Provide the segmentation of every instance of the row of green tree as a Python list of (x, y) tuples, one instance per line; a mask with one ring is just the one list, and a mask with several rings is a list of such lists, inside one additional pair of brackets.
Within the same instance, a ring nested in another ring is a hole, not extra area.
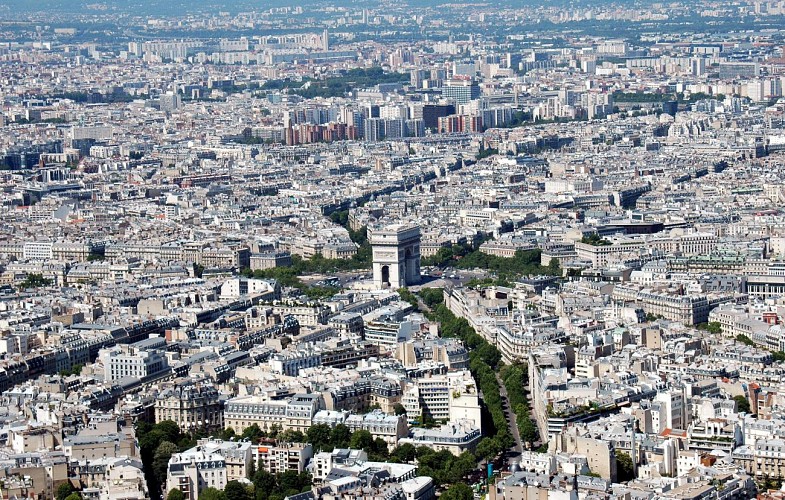
[[(420, 467), (420, 474), (432, 477), (437, 484), (449, 484), (463, 479), (473, 468), (476, 463), (475, 455), (467, 452), (456, 458), (450, 451), (435, 451), (427, 447), (417, 447), (407, 443), (390, 450), (382, 438), (373, 438), (371, 433), (365, 430), (352, 431), (345, 425), (339, 424), (332, 428), (325, 424), (316, 424), (310, 427), (304, 432), (293, 430), (264, 432), (255, 424), (245, 429), (240, 438), (258, 442), (262, 439), (271, 437), (284, 442), (308, 442), (314, 447), (314, 452), (323, 451), (331, 451), (336, 448), (348, 448), (364, 450), (372, 461), (389, 461), (395, 463), (411, 463), (416, 459)], [(228, 429), (220, 435), (226, 440), (235, 437), (234, 431)]]
[(613, 98), (615, 102), (624, 103), (634, 102), (641, 103), (660, 103), (670, 101), (676, 101), (680, 103), (687, 104), (694, 103), (700, 100), (709, 99), (715, 99), (722, 102), (725, 98), (724, 94), (713, 95), (700, 92), (690, 94), (689, 98), (685, 98), (684, 93), (650, 93), (628, 92), (617, 91), (613, 93)]
[(161, 490), (166, 481), (167, 470), (169, 460), (173, 454), (178, 453), (195, 446), (197, 439), (204, 436), (183, 433), (175, 422), (168, 420), (155, 424), (139, 421), (136, 426), (136, 434), (139, 446), (146, 479), (151, 498), (160, 498)]
[(617, 91), (613, 93), (613, 98), (614, 102), (621, 102), (658, 103), (675, 100), (674, 94), (654, 93), (628, 92)]
[[(209, 437), (225, 439), (246, 439), (252, 442), (258, 442), (264, 437), (303, 442), (303, 435), (289, 435), (274, 426), (270, 432), (264, 432), (255, 424), (248, 427), (239, 437), (231, 428), (211, 434), (205, 432), (183, 433), (175, 422), (166, 420), (153, 425), (143, 421), (137, 423), (136, 432), (149, 490), (153, 498), (159, 497), (166, 480), (169, 460), (173, 454), (182, 452), (195, 446), (198, 439)], [(288, 472), (274, 477), (278, 488), (264, 488), (249, 492), (249, 498), (263, 500), (283, 498), (288, 495), (301, 492), (306, 486), (310, 488), (310, 476)], [(342, 445), (349, 444), (352, 437), (351, 431), (346, 426), (339, 426), (335, 429), (334, 438), (336, 443)], [(228, 499), (233, 500), (237, 497), (230, 493), (232, 489), (227, 486), (226, 492), (214, 492), (207, 490), (203, 493), (207, 499), (224, 498), (221, 494), (226, 494)], [(257, 471), (254, 465), (251, 475), (256, 485), (257, 476), (269, 480), (268, 475), (273, 476), (263, 471)], [(177, 497), (178, 493), (170, 492), (166, 498)], [(307, 477), (307, 481), (302, 480)]]
[(462, 258), (473, 251), (472, 247), (467, 244), (459, 244), (440, 248), (435, 255), (422, 258), (421, 262), (423, 266), (428, 266), (445, 267), (449, 265), (453, 265)]
[(454, 266), (461, 269), (473, 269), (477, 268), (494, 272), (499, 279), (513, 281), (522, 276), (535, 275), (551, 275), (556, 276), (561, 275), (561, 268), (557, 259), (552, 259), (547, 266), (541, 266), (541, 250), (537, 249), (529, 250), (517, 250), (512, 258), (500, 257), (484, 253), (467, 245), (453, 245), (448, 247), (443, 247), (434, 255), (423, 259), (423, 265), (441, 267)]
[(518, 429), (522, 440), (531, 446), (539, 439), (538, 431), (531, 417), (531, 412), (526, 392), (528, 385), (528, 372), (525, 364), (508, 366), (501, 363), (501, 356), (497, 348), (491, 345), (475, 332), (465, 319), (456, 317), (443, 305), (443, 289), (427, 288), (420, 291), (420, 298), (425, 305), (433, 309), (432, 318), (441, 321), (442, 336), (461, 338), (469, 349), (472, 371), (483, 393), (484, 401), (497, 433), (491, 437), (486, 436), (479, 444), (476, 450), (477, 457), (489, 460), (514, 444), (512, 438), (509, 434), (507, 421), (499, 394), (499, 385), (494, 372), (498, 371), (507, 392), (508, 402), (512, 411), (516, 413)]
[[(282, 431), (274, 425), (270, 431), (264, 431), (254, 423), (238, 435), (230, 427), (211, 436), (227, 440), (238, 439), (258, 443), (265, 439), (275, 439), (280, 442), (306, 442), (312, 444), (315, 452), (332, 450), (336, 448), (348, 448), (365, 450), (371, 460), (398, 463), (418, 463), (419, 473), (433, 478), (436, 485), (447, 485), (462, 481), (476, 466), (477, 457), (468, 451), (457, 457), (447, 450), (437, 451), (424, 446), (416, 447), (407, 443), (390, 450), (383, 439), (374, 437), (366, 430), (351, 431), (347, 426), (340, 424), (332, 428), (324, 424), (313, 425), (305, 432), (290, 430)], [(207, 437), (207, 433), (191, 434), (182, 433), (176, 423), (168, 420), (153, 425), (143, 422), (137, 423), (137, 434), (149, 489), (157, 494), (165, 483), (168, 463), (172, 455), (195, 446), (197, 439)], [(280, 486), (277, 490), (268, 487), (258, 488), (257, 479), (263, 478), (266, 485), (270, 485), (272, 475), (254, 466), (252, 473), (257, 489), (248, 493), (251, 497), (263, 500), (277, 498), (276, 490), (282, 497), (292, 493), (291, 477), (275, 478)], [(224, 498), (211, 496), (214, 492), (207, 492), (207, 498)], [(294, 488), (298, 493), (303, 488)], [(269, 496), (260, 496), (265, 491)], [(229, 499), (236, 498), (230, 495)]]
[[(228, 481), (223, 491), (212, 487), (206, 488), (199, 493), (198, 500), (282, 500), (287, 497), (311, 490), (312, 478), (308, 472), (287, 471), (282, 473), (273, 474), (261, 469), (251, 473), (249, 478), (252, 482), (246, 485), (236, 480)], [(178, 489), (172, 489), (167, 493), (166, 500), (186, 500), (184, 494)]]
[(42, 274), (34, 273), (29, 273), (25, 278), (18, 286), (22, 289), (29, 289), (49, 286), (53, 284), (52, 278), (45, 278)]
[[(398, 463), (418, 463), (418, 474), (433, 478), (435, 484), (440, 486), (459, 483), (476, 468), (477, 458), (469, 451), (457, 456), (446, 450), (436, 451), (425, 446), (416, 447), (408, 443), (403, 444), (390, 451), (382, 438), (375, 438), (366, 430), (351, 431), (344, 425), (340, 424), (332, 428), (324, 424), (313, 425), (305, 432), (289, 430), (281, 432), (274, 429), (270, 432), (263, 431), (255, 424), (244, 430), (241, 435), (236, 435), (232, 429), (227, 429), (216, 436), (225, 439), (240, 438), (258, 442), (265, 438), (274, 437), (279, 441), (312, 443), (315, 451), (328, 451), (338, 448), (349, 448), (363, 450), (367, 453), (370, 460)], [(306, 477), (292, 472), (274, 475), (254, 466), (251, 475), (255, 488), (246, 488), (242, 491), (230, 483), (224, 492), (204, 490), (199, 498), (213, 500), (244, 498), (263, 500), (276, 499), (306, 490), (310, 482), (293, 486), (296, 477)], [(172, 430), (170, 425), (162, 422), (163, 426), (154, 426), (145, 435), (140, 444), (145, 451), (150, 448), (150, 439), (164, 439), (158, 446), (150, 461), (152, 473), (158, 485), (163, 485), (166, 478), (166, 466), (172, 453), (177, 453), (177, 447), (165, 439), (178, 439), (169, 434)], [(170, 491), (166, 500), (178, 500), (180, 491)]]
[(479, 160), (483, 159), (499, 154), (499, 150), (495, 148), (486, 148), (481, 144), (478, 154), (476, 155), (476, 159)]
[(472, 269), (477, 268), (492, 271), (501, 279), (514, 280), (521, 276), (536, 275), (551, 275), (556, 276), (561, 275), (561, 269), (557, 259), (552, 259), (547, 266), (542, 266), (540, 262), (541, 258), (541, 249), (527, 250), (517, 250), (512, 258), (505, 258), (487, 254), (478, 250), (467, 255), (458, 262), (457, 267), (464, 269)]
[(479, 442), (475, 452), (478, 458), (491, 460), (501, 452), (510, 448), (514, 443), (503, 407), (496, 371), (502, 366), (501, 355), (497, 348), (490, 344), (473, 329), (466, 319), (457, 317), (443, 304), (443, 295), (440, 289), (425, 289), (422, 293), (423, 302), (433, 309), (429, 315), (432, 319), (440, 322), (441, 336), (459, 338), (469, 352), (470, 370), (483, 396), (483, 406), (484, 418), (483, 439)]
[(306, 85), (292, 90), (292, 92), (306, 98), (325, 97), (342, 97), (346, 94), (356, 89), (369, 88), (381, 83), (409, 83), (409, 76), (405, 74), (392, 72), (386, 74), (380, 66), (371, 68), (355, 68), (348, 71), (342, 76), (331, 77), (318, 81), (311, 81)]
[(82, 496), (73, 486), (70, 481), (62, 482), (55, 491), (55, 495), (54, 496), (55, 500), (81, 500)]
[(364, 249), (359, 249), (356, 255), (349, 259), (327, 259), (318, 254), (308, 259), (303, 259), (297, 255), (292, 255), (292, 265), (290, 266), (253, 271), (248, 268), (241, 269), (240, 274), (244, 276), (265, 279), (276, 279), (281, 285), (304, 289), (305, 286), (299, 277), (306, 274), (328, 274), (340, 271), (349, 271), (369, 268), (371, 263), (370, 248), (368, 248), (368, 256), (364, 255)]
[[(463, 480), (476, 466), (476, 458), (469, 452), (457, 457), (445, 450), (437, 452), (425, 446), (417, 447), (407, 444), (394, 450), (399, 462), (418, 463), (418, 475), (431, 477), (436, 485), (451, 485), (440, 498), (459, 500), (470, 500), (473, 496), (465, 496), (465, 490), (454, 485), (464, 486)], [(198, 500), (282, 500), (286, 497), (311, 490), (312, 478), (308, 473), (299, 473), (292, 471), (275, 474), (260, 469), (253, 472), (250, 477), (252, 484), (244, 485), (238, 481), (229, 481), (223, 491), (215, 488), (206, 488), (199, 495)], [(177, 489), (173, 489), (168, 492), (166, 500), (185, 500), (183, 493)], [(59, 500), (75, 500), (80, 497), (58, 497)]]
[(368, 241), (368, 229), (364, 226), (356, 231), (349, 226), (348, 219), (348, 210), (335, 211), (329, 216), (332, 221), (345, 227), (352, 241), (357, 244), (357, 252), (350, 259), (326, 259), (318, 254), (308, 259), (304, 259), (298, 255), (292, 255), (292, 266), (278, 267), (270, 269), (259, 269), (255, 271), (245, 268), (239, 272), (244, 276), (258, 278), (276, 279), (283, 286), (298, 288), (308, 295), (318, 298), (330, 292), (335, 293), (336, 289), (332, 287), (308, 287), (299, 279), (302, 274), (326, 274), (338, 271), (351, 271), (370, 268), (373, 258), (371, 245)]
[(102, 93), (92, 92), (72, 91), (58, 94), (54, 94), (48, 97), (59, 99), (68, 99), (80, 103), (125, 103), (133, 101), (135, 98), (129, 94), (123, 91), (118, 91), (104, 94)]
[(507, 392), (508, 402), (512, 411), (515, 413), (517, 424), (521, 439), (525, 443), (531, 448), (539, 437), (537, 428), (534, 424), (531, 415), (531, 408), (526, 393), (526, 389), (528, 386), (528, 374), (527, 367), (524, 363), (523, 365), (511, 365), (502, 367), (499, 372)]
[(595, 232), (590, 234), (582, 236), (581, 243), (588, 244), (594, 246), (609, 246), (613, 244), (610, 241), (600, 236), (598, 233)]
[[(370, 268), (372, 261), (372, 249), (367, 237), (367, 228), (363, 227), (356, 231), (347, 226), (350, 238), (358, 245), (356, 254), (348, 259), (327, 259), (318, 254), (308, 259), (304, 259), (297, 255), (292, 255), (292, 262), (291, 266), (252, 271), (251, 269), (245, 268), (240, 271), (240, 275), (262, 279), (276, 279), (283, 287), (291, 287), (300, 289), (304, 294), (313, 299), (320, 299), (330, 297), (339, 291), (338, 287), (322, 286), (307, 286), (299, 277), (306, 274), (328, 274), (340, 271), (350, 271)], [(336, 219), (340, 220), (340, 213), (336, 212)]]

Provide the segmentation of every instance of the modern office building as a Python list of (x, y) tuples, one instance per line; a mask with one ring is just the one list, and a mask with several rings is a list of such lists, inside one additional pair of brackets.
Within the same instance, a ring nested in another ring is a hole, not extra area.
[(471, 78), (464, 77), (462, 78), (455, 78), (448, 80), (442, 88), (442, 96), (453, 101), (456, 104), (465, 104), (480, 97), (481, 91), (478, 83)]
[(169, 369), (168, 361), (164, 353), (166, 339), (159, 337), (153, 337), (128, 345), (122, 344), (100, 350), (98, 357), (104, 368), (104, 382), (112, 382), (127, 378), (144, 379), (161, 373)]

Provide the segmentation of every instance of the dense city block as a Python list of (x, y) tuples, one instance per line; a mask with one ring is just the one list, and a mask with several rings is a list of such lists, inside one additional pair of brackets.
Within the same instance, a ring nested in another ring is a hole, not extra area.
[(639, 1), (443, 3), (436, 0), (385, 2), (136, 1), (0, 0), (0, 497), (4, 500), (702, 500), (785, 499), (785, 1), (756, 0), (653, 3)]

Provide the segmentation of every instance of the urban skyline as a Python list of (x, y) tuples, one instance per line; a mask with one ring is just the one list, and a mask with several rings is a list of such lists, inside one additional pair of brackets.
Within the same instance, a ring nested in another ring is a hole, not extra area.
[(402, 2), (193, 2), (0, 0), (0, 494), (4, 499), (111, 500), (474, 500), (782, 499), (785, 494), (785, 155), (785, 1), (719, 0), (667, 4), (635, 1), (456, 3), (428, 0)]

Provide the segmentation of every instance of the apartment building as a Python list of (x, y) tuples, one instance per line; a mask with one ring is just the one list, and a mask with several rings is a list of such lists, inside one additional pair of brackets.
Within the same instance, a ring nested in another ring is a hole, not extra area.
[(186, 381), (178, 381), (174, 386), (166, 388), (157, 395), (155, 402), (155, 421), (160, 422), (166, 420), (174, 421), (185, 432), (197, 430), (210, 431), (223, 428), (223, 406), (220, 393), (211, 385)]
[(279, 284), (274, 280), (267, 280), (238, 277), (226, 281), (221, 285), (220, 294), (220, 298), (235, 298), (247, 295), (260, 295), (262, 299), (270, 301), (280, 298), (281, 289)]
[(273, 312), (282, 316), (292, 316), (297, 320), (300, 325), (307, 326), (316, 326), (326, 324), (331, 312), (329, 307), (313, 305), (275, 305)]
[(331, 452), (319, 452), (314, 456), (309, 468), (314, 479), (317, 480), (325, 480), (335, 466), (341, 466), (348, 467), (367, 462), (368, 458), (367, 454), (364, 450), (344, 449), (335, 449)]
[(313, 446), (309, 443), (284, 443), (282, 442), (275, 445), (267, 445), (263, 444), (252, 447), (252, 457), (253, 463), (258, 465), (259, 468), (273, 474), (282, 473), (288, 471), (295, 471), (299, 473), (304, 471), (307, 464), (313, 456)]
[(406, 443), (411, 444), (416, 447), (421, 446), (426, 446), (436, 451), (446, 450), (457, 456), (466, 451), (474, 451), (475, 447), (482, 437), (480, 427), (472, 421), (464, 420), (460, 420), (455, 422), (450, 422), (441, 426), (429, 429), (423, 428), (412, 428), (410, 436), (399, 440), (399, 446)]
[(376, 410), (362, 415), (350, 415), (344, 423), (352, 432), (359, 430), (365, 430), (371, 433), (374, 438), (381, 438), (386, 442), (389, 448), (395, 447), (400, 439), (407, 436), (409, 431), (407, 421), (405, 415), (388, 415), (380, 410)]
[(582, 455), (586, 456), (590, 470), (606, 480), (617, 481), (617, 468), (615, 448), (612, 442), (592, 435), (579, 425), (578, 427), (571, 427), (560, 434), (551, 436), (548, 448), (558, 452)]
[[(21, 245), (22, 253), (18, 256), (24, 259), (35, 260), (56, 260), (66, 262), (85, 262), (93, 249), (93, 245), (85, 243), (60, 241), (31, 241)], [(18, 255), (18, 250), (10, 247), (6, 247), (6, 252)]]
[(399, 321), (392, 316), (381, 316), (366, 323), (364, 329), (364, 337), (366, 341), (383, 348), (391, 349), (397, 346), (401, 342), (409, 341), (414, 331), (414, 326), (412, 322), (404, 320)]
[(460, 420), (470, 420), (479, 426), (481, 422), (480, 409), (477, 387), (473, 378), (468, 370), (463, 370), (439, 375), (435, 375), (413, 380), (408, 384), (404, 391), (401, 402), (405, 409), (410, 420), (418, 420), (426, 416), (436, 420), (453, 422)]
[(446, 338), (429, 338), (429, 339), (410, 341), (398, 345), (394, 354), (395, 358), (402, 362), (404, 366), (413, 367), (424, 361), (431, 361), (443, 364), (449, 368), (457, 370), (469, 368), (469, 354), (463, 343), (456, 339)]
[(758, 440), (753, 446), (743, 446), (734, 450), (732, 454), (733, 461), (744, 468), (746, 472), (759, 479), (767, 478), (776, 479), (781, 479), (785, 478), (785, 440), (776, 438), (774, 439)]
[(324, 407), (324, 401), (320, 395), (308, 394), (298, 394), (287, 400), (268, 400), (259, 395), (237, 397), (226, 402), (224, 413), (224, 428), (231, 428), (239, 434), (252, 425), (256, 424), (264, 431), (268, 431), (275, 427), (281, 431), (294, 430), (305, 432), (312, 424), (315, 413)]
[(634, 302), (649, 314), (656, 315), (688, 325), (694, 325), (707, 322), (709, 318), (709, 314), (712, 309), (722, 304), (736, 301), (736, 296), (732, 293), (711, 293), (707, 294), (693, 293), (687, 293), (683, 287), (671, 288), (641, 288), (625, 285), (617, 285), (612, 291), (612, 298), (617, 301)]
[(166, 492), (176, 489), (181, 491), (187, 500), (198, 500), (202, 491), (208, 488), (223, 490), (228, 482), (226, 461), (220, 453), (204, 451), (200, 445), (185, 452), (172, 455), (168, 464), (166, 486)]
[(362, 316), (357, 313), (340, 313), (329, 318), (328, 325), (333, 328), (343, 337), (353, 337), (362, 338), (364, 331), (364, 322)]
[(291, 254), (288, 252), (266, 252), (257, 254), (253, 253), (250, 256), (250, 266), (251, 270), (260, 270), (271, 269), (277, 267), (291, 266)]
[(271, 372), (291, 376), (298, 376), (301, 369), (311, 368), (315, 367), (322, 366), (322, 361), (321, 352), (310, 349), (304, 348), (296, 351), (286, 351), (274, 354), (269, 358), (268, 363)]
[(680, 235), (676, 234), (651, 238), (646, 243), (648, 248), (655, 249), (670, 255), (693, 256), (708, 255), (715, 251), (718, 241), (718, 237), (713, 234), (697, 232), (691, 232), (689, 233)]
[(557, 329), (545, 324), (538, 325), (514, 325), (510, 326), (504, 325), (498, 325), (494, 327), (496, 344), (505, 362), (512, 363), (527, 360), (532, 349), (539, 346), (555, 344), (564, 344), (568, 342), (570, 336), (562, 329)]
[(614, 239), (607, 245), (593, 245), (588, 243), (578, 242), (575, 243), (575, 251), (578, 259), (591, 262), (593, 268), (601, 268), (606, 266), (610, 263), (616, 262), (625, 258), (629, 258), (638, 257), (641, 249), (645, 246), (645, 242), (641, 239), (635, 239), (625, 238), (623, 239)]

